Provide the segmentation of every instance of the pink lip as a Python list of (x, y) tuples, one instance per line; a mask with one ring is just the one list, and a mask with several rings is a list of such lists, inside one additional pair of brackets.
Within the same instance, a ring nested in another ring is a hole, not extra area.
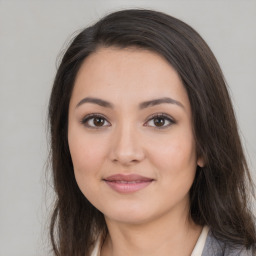
[(150, 184), (154, 181), (154, 179), (141, 176), (140, 175), (132, 174), (128, 175), (118, 174), (117, 175), (113, 175), (103, 179), (112, 189), (120, 193), (130, 193), (135, 192), (144, 188)]

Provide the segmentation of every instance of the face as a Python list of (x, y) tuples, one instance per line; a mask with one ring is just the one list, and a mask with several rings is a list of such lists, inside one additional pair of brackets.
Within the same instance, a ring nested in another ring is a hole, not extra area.
[(190, 103), (185, 89), (178, 75), (168, 62), (155, 53), (145, 50), (133, 49), (101, 48), (86, 59), (77, 75), (69, 106), (68, 139), (76, 180), (81, 191), (90, 202), (105, 215), (106, 219), (119, 222), (130, 223), (140, 223), (155, 220), (161, 216), (184, 213), (189, 210), (189, 191), (194, 179), (197, 165), (201, 160), (197, 158), (192, 128)]

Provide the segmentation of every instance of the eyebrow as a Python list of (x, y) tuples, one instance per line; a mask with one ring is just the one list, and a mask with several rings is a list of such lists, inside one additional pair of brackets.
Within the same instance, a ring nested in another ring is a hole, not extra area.
[(184, 105), (180, 102), (171, 98), (167, 97), (162, 98), (156, 99), (155, 99), (140, 103), (139, 106), (140, 109), (142, 109), (153, 106), (165, 103), (174, 104), (179, 106), (183, 108), (184, 108)]
[(96, 104), (100, 106), (108, 108), (112, 108), (114, 107), (113, 104), (110, 103), (104, 100), (97, 98), (87, 97), (83, 99), (76, 105), (76, 108), (85, 103), (91, 103)]
[[(162, 104), (165, 103), (174, 104), (184, 108), (184, 105), (180, 102), (171, 98), (167, 97), (162, 97), (164, 98), (155, 99), (143, 102), (139, 104), (139, 109), (143, 109), (149, 107)], [(97, 98), (90, 97), (86, 97), (80, 101), (79, 102), (76, 106), (76, 108), (85, 103), (91, 103), (96, 104), (103, 107), (110, 108), (114, 109), (114, 105), (111, 103), (107, 101)]]

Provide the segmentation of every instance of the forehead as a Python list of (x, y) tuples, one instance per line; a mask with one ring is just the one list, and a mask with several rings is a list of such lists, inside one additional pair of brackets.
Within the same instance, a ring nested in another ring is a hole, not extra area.
[(124, 100), (128, 98), (135, 100), (147, 100), (151, 98), (164, 97), (169, 96), (178, 100), (183, 101), (184, 106), (189, 105), (187, 94), (185, 89), (178, 74), (170, 64), (160, 55), (152, 51), (135, 48), (127, 48), (123, 49), (110, 47), (108, 48), (101, 48), (86, 58), (81, 67), (77, 75), (72, 96), (72, 98), (78, 98), (84, 96), (93, 96), (102, 97), (110, 101), (117, 101)]

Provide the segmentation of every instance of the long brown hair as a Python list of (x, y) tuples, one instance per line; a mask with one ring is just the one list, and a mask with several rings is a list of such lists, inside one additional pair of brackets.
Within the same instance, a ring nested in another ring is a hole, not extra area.
[(134, 47), (151, 50), (164, 57), (178, 73), (188, 94), (192, 110), (193, 126), (198, 154), (203, 157), (206, 165), (202, 168), (198, 167), (195, 179), (190, 191), (190, 214), (195, 223), (209, 226), (214, 236), (222, 241), (230, 244), (241, 245), (248, 248), (256, 244), (256, 234), (253, 215), (250, 211), (249, 205), (253, 186), (244, 155), (231, 102), (222, 72), (213, 54), (205, 42), (196, 31), (180, 20), (159, 12), (148, 10), (126, 10), (109, 14), (94, 25), (85, 29), (74, 38), (63, 57), (56, 75), (49, 104), (49, 119), (51, 138), (51, 160), (54, 186), (56, 194), (56, 202), (52, 216), (50, 232), (54, 254), (59, 256), (74, 255), (87, 255), (98, 236), (108, 233), (103, 214), (96, 209), (86, 198), (79, 189), (75, 179), (67, 138), (68, 116), (69, 102), (77, 73), (83, 61), (100, 47), (108, 47), (113, 46), (121, 48)]

